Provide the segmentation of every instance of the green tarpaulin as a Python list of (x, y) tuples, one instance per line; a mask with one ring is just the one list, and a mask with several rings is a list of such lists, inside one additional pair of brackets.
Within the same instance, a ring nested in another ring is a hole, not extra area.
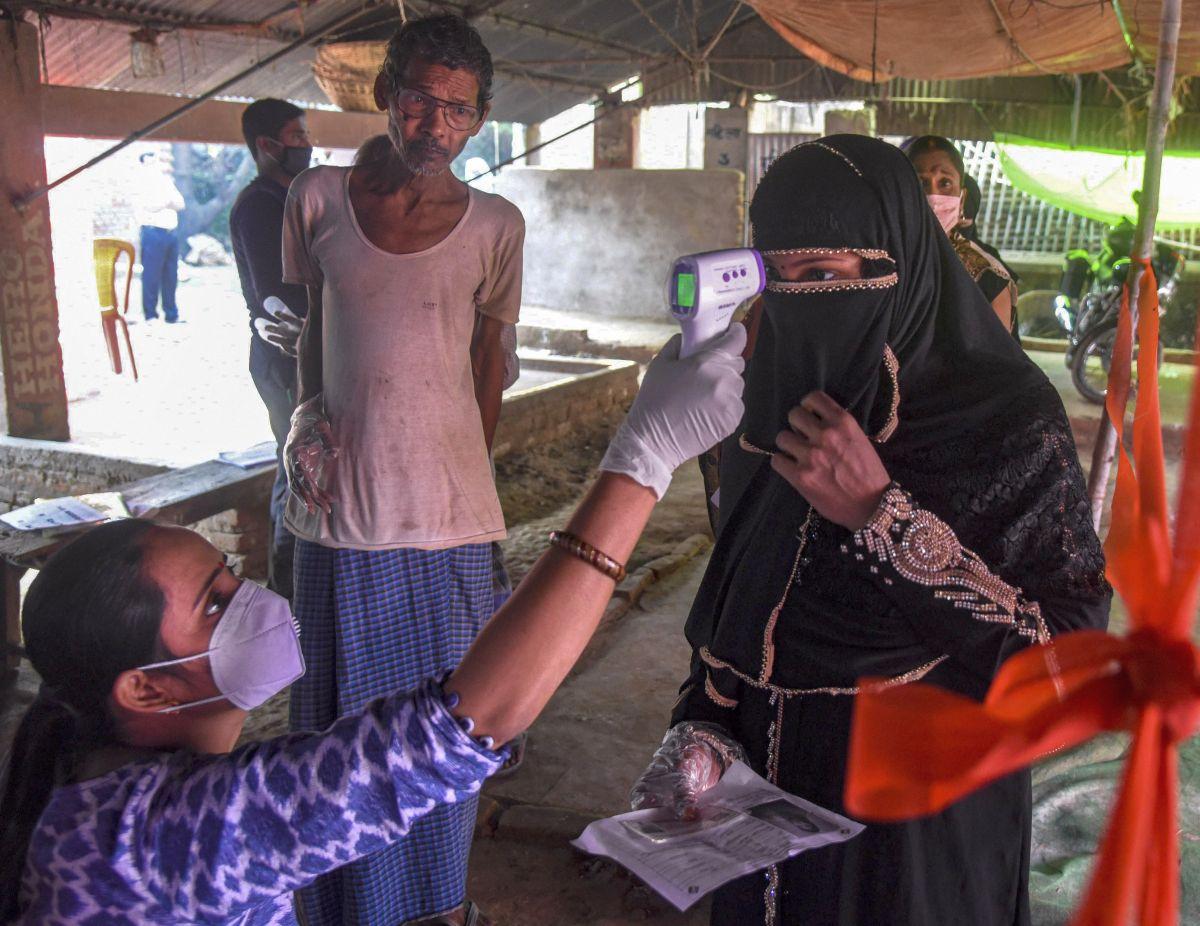
[[(1070, 147), (1013, 135), (1000, 134), (995, 137), (1004, 174), (1015, 187), (1065, 210), (1109, 224), (1115, 224), (1122, 218), (1136, 219), (1136, 208), (1132, 196), (1142, 185), (1145, 158), (1143, 153)], [(1200, 152), (1175, 153), (1164, 155), (1159, 211), (1156, 227), (1160, 229), (1200, 227)]]

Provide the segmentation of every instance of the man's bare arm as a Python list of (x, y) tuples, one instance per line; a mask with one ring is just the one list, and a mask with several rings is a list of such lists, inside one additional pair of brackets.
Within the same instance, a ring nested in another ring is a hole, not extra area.
[(301, 331), (298, 343), (298, 390), (297, 405), (320, 393), (323, 389), (322, 338), (322, 307), (320, 287), (307, 286), (309, 309)]
[(491, 452), (501, 407), (505, 366), (505, 353), (501, 341), (502, 322), (487, 315), (478, 314), (471, 345), (471, 359), (476, 399), (479, 408), (487, 450)]

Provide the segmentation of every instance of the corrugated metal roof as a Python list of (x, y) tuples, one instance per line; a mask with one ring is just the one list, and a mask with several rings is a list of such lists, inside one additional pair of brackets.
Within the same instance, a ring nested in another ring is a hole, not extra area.
[[(641, 73), (651, 103), (735, 100), (756, 92), (770, 92), (785, 100), (876, 99), (889, 119), (915, 123), (947, 118), (955, 123), (943, 131), (957, 137), (977, 137), (991, 126), (1014, 131), (1013, 122), (1034, 122), (1061, 138), (1065, 107), (1072, 105), (1072, 80), (1053, 76), (962, 81), (895, 80), (883, 85), (866, 84), (826, 69), (799, 54), (747, 8), (727, 0), (573, 0), (474, 0), (474, 7), (489, 9), (474, 19), (497, 64), (493, 113), (496, 119), (533, 123), (594, 97), (595, 91)], [(37, 9), (44, 14), (44, 55), (49, 82), (79, 86), (195, 96), (274, 51), (302, 32), (316, 29), (351, 11), (364, 10), (363, 19), (333, 35), (335, 40), (385, 39), (400, 21), (396, 4), (353, 0), (310, 0), (299, 15), (295, 3), (277, 0), (0, 0), (0, 7)], [(310, 74), (315, 49), (303, 48), (231, 87), (230, 97), (280, 96), (311, 105), (329, 102)], [(1082, 128), (1091, 136), (1125, 125), (1117, 93), (1136, 100), (1145, 90), (1132, 75), (1084, 76)], [(166, 71), (161, 77), (135, 78), (131, 72), (130, 33), (145, 22), (166, 29), (159, 40)], [(713, 51), (707, 68), (694, 75), (676, 54), (676, 45), (692, 49), (719, 30), (733, 12), (733, 25)], [(410, 16), (441, 9), (464, 11), (468, 4), (449, 0), (406, 0)], [(232, 23), (266, 23), (262, 28), (229, 32)], [(652, 26), (637, 8), (639, 1), (657, 23)], [(1178, 139), (1194, 137), (1190, 126)]]
[[(74, 19), (50, 13), (44, 33), (46, 71), (49, 83), (194, 96), (281, 47), (292, 34), (300, 34), (296, 13), (272, 19), (273, 31), (257, 35), (180, 28), (164, 33), (159, 40), (166, 74), (152, 78), (134, 78), (130, 65), (130, 36), (137, 20), (166, 26), (187, 17), (198, 26), (259, 21), (291, 7), (278, 1), (252, 3), (233, 0), (158, 0), (152, 3), (88, 0), (56, 0), (54, 8), (99, 19)], [(494, 112), (497, 119), (534, 123), (594, 96), (593, 89), (609, 87), (675, 53), (670, 40), (647, 22), (632, 3), (607, 0), (567, 3), (550, 0), (511, 0), (474, 19), (497, 64)], [(284, 96), (305, 104), (329, 103), (311, 77), (314, 49), (304, 48), (230, 88), (230, 97)], [(673, 40), (691, 48), (694, 34), (703, 39), (716, 32), (732, 8), (731, 0), (699, 0), (697, 20), (682, 16), (677, 0), (645, 0), (645, 7)], [(366, 12), (363, 22), (338, 33), (339, 38), (354, 40), (385, 36), (400, 23), (396, 5), (388, 4)], [(304, 8), (304, 27), (314, 29), (349, 11), (364, 7), (362, 0), (320, 0)], [(409, 2), (410, 15), (434, 9), (434, 4)], [(466, 5), (438, 2), (437, 7), (454, 8)], [(741, 18), (754, 19), (755, 14), (742, 9)], [(763, 38), (775, 37), (763, 26)]]

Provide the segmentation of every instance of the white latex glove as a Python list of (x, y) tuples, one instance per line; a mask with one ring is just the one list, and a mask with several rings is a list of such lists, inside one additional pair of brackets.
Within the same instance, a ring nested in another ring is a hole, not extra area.
[(742, 401), (744, 361), (741, 356), (747, 337), (745, 327), (737, 322), (707, 349), (684, 359), (679, 358), (681, 335), (675, 335), (651, 362), (630, 411), (610, 443), (599, 468), (603, 470), (623, 474), (654, 490), (660, 500), (669, 486), (674, 469), (728, 437), (741, 419), (744, 409)]
[(319, 508), (327, 514), (332, 512), (332, 497), (329, 493), (338, 452), (334, 442), (331, 426), (323, 410), (323, 395), (319, 394), (297, 406), (292, 415), (289, 433), (285, 443), (283, 458), (289, 488), (306, 506), (309, 512), (314, 512)]
[(715, 724), (687, 721), (678, 724), (667, 731), (662, 744), (655, 753), (648, 767), (633, 787), (630, 797), (632, 809), (667, 808), (679, 819), (694, 819), (697, 798), (705, 791), (717, 784), (733, 761), (747, 761), (744, 749), (722, 728)]
[(303, 322), (300, 318), (290, 311), (284, 302), (276, 296), (269, 296), (264, 301), (263, 307), (273, 319), (255, 318), (254, 327), (259, 337), (291, 357), (296, 357), (298, 353), (297, 346)]

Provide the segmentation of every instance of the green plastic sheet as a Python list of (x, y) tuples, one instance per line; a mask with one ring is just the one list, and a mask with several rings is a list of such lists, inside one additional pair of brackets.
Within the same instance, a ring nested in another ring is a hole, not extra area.
[[(1136, 221), (1136, 207), (1131, 196), (1142, 187), (1145, 159), (1144, 153), (1071, 147), (1014, 135), (998, 134), (996, 141), (1002, 167), (1007, 178), (1016, 188), (1068, 211), (1109, 224), (1115, 224), (1124, 218)], [(1200, 226), (1200, 152), (1170, 152), (1164, 156), (1157, 229), (1176, 229)]]

